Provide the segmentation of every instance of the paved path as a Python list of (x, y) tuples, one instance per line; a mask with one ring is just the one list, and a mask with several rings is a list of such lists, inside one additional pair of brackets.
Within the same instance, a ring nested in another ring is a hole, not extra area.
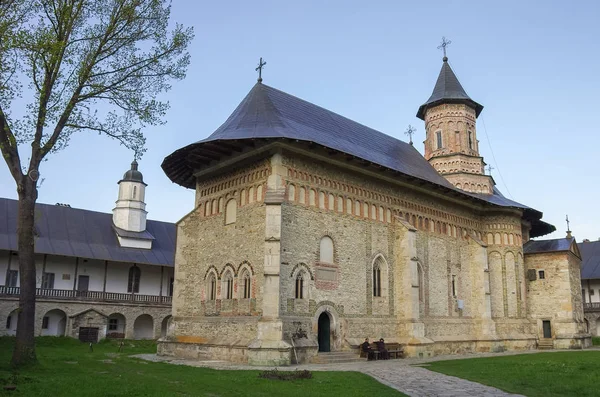
[[(452, 397), (465, 397), (472, 396), (495, 397), (517, 396), (492, 387), (450, 376), (430, 371), (422, 367), (412, 365), (445, 359), (453, 359), (479, 357), (488, 356), (484, 354), (474, 354), (467, 356), (440, 356), (429, 359), (414, 359), (396, 360), (327, 364), (310, 364), (285, 367), (278, 367), (279, 370), (301, 370), (305, 369), (313, 371), (354, 371), (361, 372), (373, 377), (380, 382), (410, 396), (421, 397), (429, 396)], [(260, 368), (246, 365), (236, 364), (224, 361), (205, 361), (173, 359), (152, 354), (141, 354), (134, 356), (145, 360), (166, 362), (178, 365), (184, 365), (217, 369), (242, 370), (256, 370)], [(490, 356), (496, 356), (504, 354), (490, 354)]]

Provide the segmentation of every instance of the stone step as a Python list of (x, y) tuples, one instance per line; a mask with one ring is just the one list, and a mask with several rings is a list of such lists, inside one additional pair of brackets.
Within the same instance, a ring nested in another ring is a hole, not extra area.
[(365, 361), (365, 358), (360, 358), (357, 353), (348, 351), (343, 351), (339, 352), (323, 352), (319, 353), (311, 359), (311, 363), (321, 364), (336, 363), (356, 362), (361, 361)]

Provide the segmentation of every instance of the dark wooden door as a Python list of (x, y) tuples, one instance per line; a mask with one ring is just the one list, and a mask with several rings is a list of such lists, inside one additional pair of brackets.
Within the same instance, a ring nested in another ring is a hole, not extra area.
[(80, 292), (87, 292), (89, 289), (89, 276), (85, 275), (80, 275), (78, 278), (78, 285), (77, 290)]
[(552, 337), (551, 328), (551, 322), (547, 320), (546, 320), (544, 321), (543, 322), (543, 334), (544, 338), (550, 338)]
[(326, 313), (322, 313), (319, 317), (318, 322), (318, 336), (319, 352), (330, 352), (330, 318)]
[(98, 342), (98, 328), (94, 327), (80, 327), (79, 330), (79, 340), (87, 343), (91, 342), (95, 343)]

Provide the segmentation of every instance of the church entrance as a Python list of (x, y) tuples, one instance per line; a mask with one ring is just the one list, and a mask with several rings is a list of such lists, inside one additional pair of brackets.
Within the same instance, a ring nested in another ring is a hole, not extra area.
[(318, 338), (319, 352), (330, 352), (330, 319), (328, 313), (322, 312), (318, 319)]

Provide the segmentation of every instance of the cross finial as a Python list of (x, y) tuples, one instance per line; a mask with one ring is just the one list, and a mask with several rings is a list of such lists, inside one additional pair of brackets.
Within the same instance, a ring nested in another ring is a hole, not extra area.
[(262, 57), (261, 57), (258, 65), (255, 70), (258, 71), (259, 76), (257, 80), (260, 83), (262, 83), (262, 70), (263, 68), (266, 64), (266, 62), (263, 62), (263, 61)]
[(446, 62), (448, 60), (446, 52), (446, 47), (451, 44), (451, 42), (450, 40), (446, 40), (446, 39), (443, 35), (442, 40), (441, 44), (436, 48), (443, 50), (443, 61)]
[(487, 169), (488, 173), (488, 175), (491, 175), (492, 170), (496, 168), (492, 167), (494, 166), (488, 165)]
[(416, 131), (416, 128), (409, 124), (409, 125), (406, 131), (405, 130), (405, 135), (408, 135), (410, 140), (410, 145), (413, 145), (412, 136)]
[(566, 216), (567, 230), (567, 238), (571, 238), (570, 222), (568, 217), (568, 213)]

